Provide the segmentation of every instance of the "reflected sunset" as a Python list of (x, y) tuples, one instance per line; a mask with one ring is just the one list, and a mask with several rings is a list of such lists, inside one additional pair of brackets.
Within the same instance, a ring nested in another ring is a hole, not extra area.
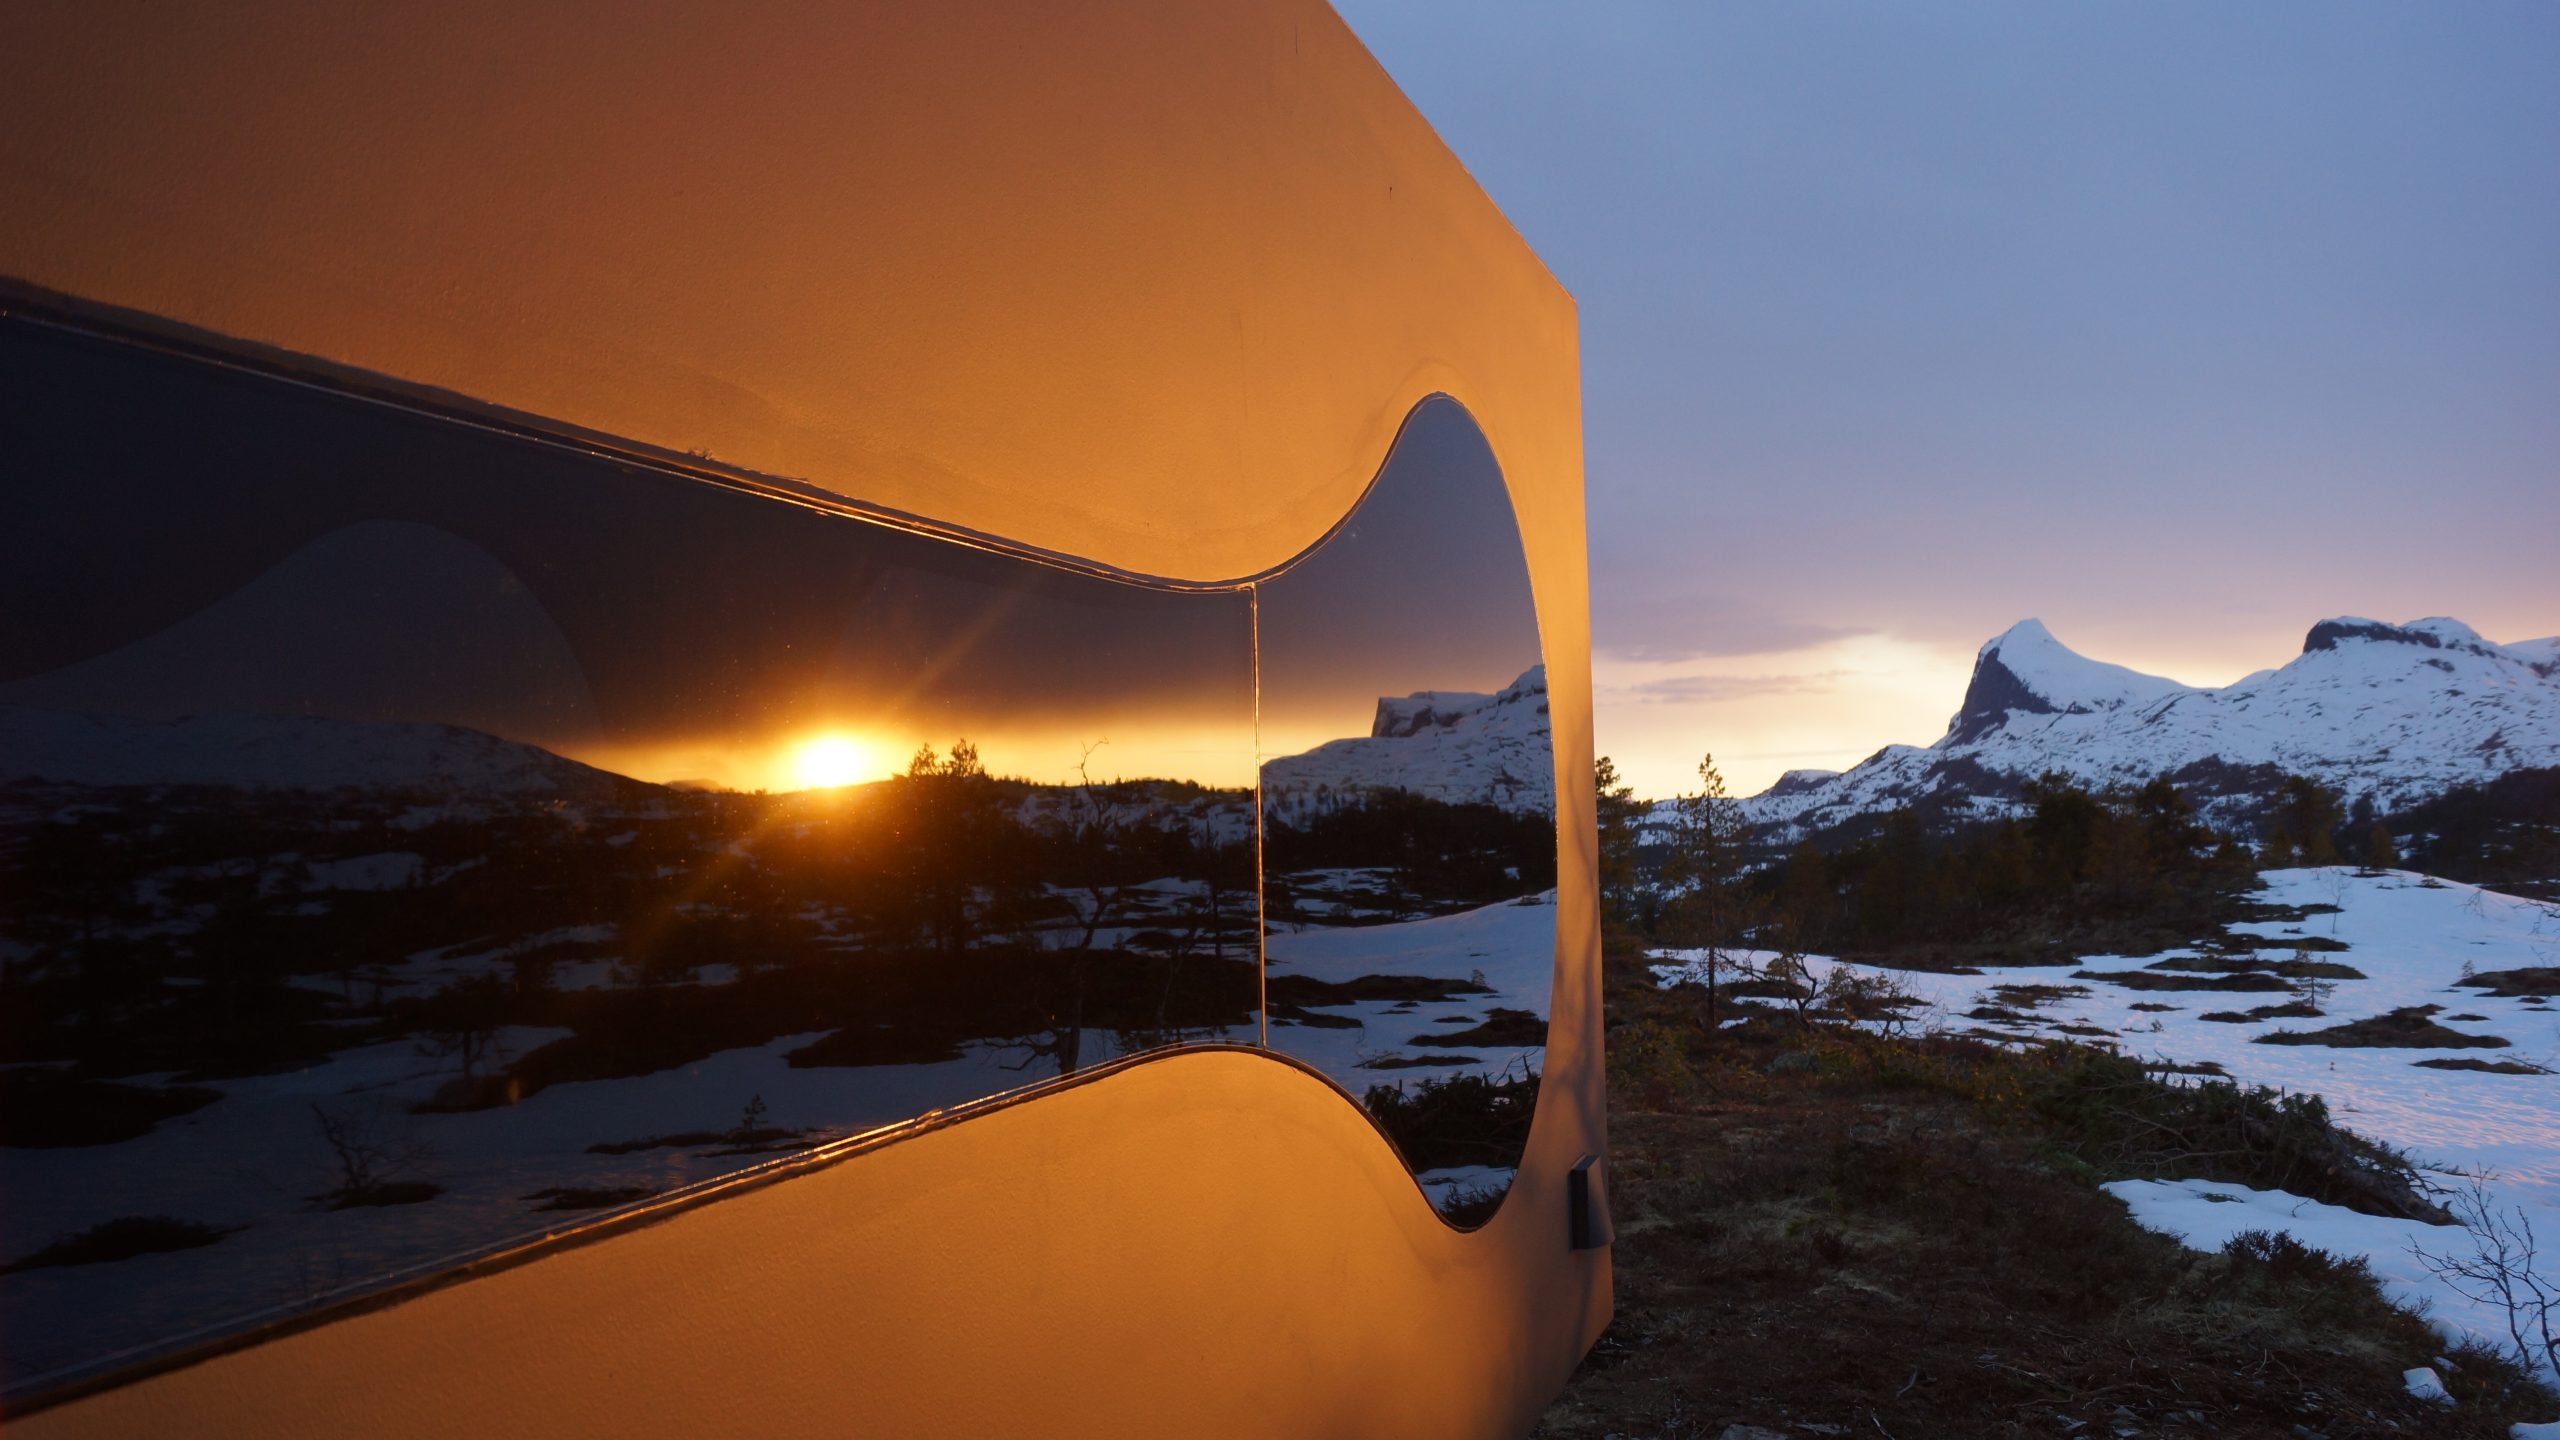
[(876, 746), (863, 739), (836, 731), (815, 736), (800, 743), (792, 753), (792, 770), (800, 788), (835, 788), (887, 777), (893, 770), (887, 756)]
[[(125, 1195), (165, 1174), (219, 1174), (168, 1198), (203, 1282), (106, 1304), (89, 1275), (0, 1286), (0, 1322), (48, 1340), (0, 1353), (0, 1388), (245, 1317), (271, 1275), (429, 1272), (562, 1211), (607, 1212), (755, 1162), (1163, 1047), (1260, 1038), (1251, 597), (1132, 584), (662, 476), (97, 341), (0, 322), (11, 475), (76, 477), (0, 539), (0, 573), (42, 597), (0, 612), (67, 617), (0, 633), (0, 882), (12, 882), (0, 929), (12, 1018), (9, 1110), (74, 1116), (75, 1174), (0, 1152), (12, 1255), (120, 1219)], [(89, 1125), (98, 1102), (130, 1093), (208, 1113), (183, 1127)], [(94, 985), (81, 927), (144, 931), (117, 986)], [(367, 1168), (358, 1131), (392, 1135), (402, 1172)], [(214, 1087), (270, 1074), (297, 1076), (287, 1091)], [(96, 1077), (202, 1075), (183, 1090)], [(234, 1163), (278, 1178), (251, 1193), (230, 1184)]]
[(1254, 783), (1250, 735), (1242, 720), (1225, 725), (1206, 718), (1194, 723), (1030, 730), (966, 726), (933, 728), (891, 723), (833, 726), (766, 737), (709, 735), (642, 741), (580, 737), (544, 741), (546, 747), (579, 763), (652, 784), (702, 790), (778, 793), (865, 785), (906, 773), (910, 761), (923, 746), (943, 755), (962, 739), (974, 744), (990, 774), (1046, 785), (1176, 779), (1216, 788), (1241, 789)]

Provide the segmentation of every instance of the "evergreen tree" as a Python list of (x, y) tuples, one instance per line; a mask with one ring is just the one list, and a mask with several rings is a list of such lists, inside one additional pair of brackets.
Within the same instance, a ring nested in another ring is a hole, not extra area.
[(1790, 855), (1778, 890), (1778, 912), (1785, 948), (1800, 954), (1821, 949), (1826, 946), (1837, 895), (1828, 863), (1822, 852), (1809, 841), (1800, 841)]
[(2026, 829), (2048, 888), (2066, 895), (2074, 885), (2090, 877), (2096, 867), (2101, 836), (2107, 817), (2100, 800), (2061, 772), (2050, 771), (2022, 787), (2022, 796), (2032, 808)]
[(2157, 869), (2172, 873), (2193, 869), (2199, 849), (2213, 842), (2213, 833), (2197, 821), (2193, 803), (2166, 777), (2160, 775), (2134, 792), (2131, 801), (2134, 817), (2141, 830), (2147, 859)]
[(1633, 797), (1632, 787), (1622, 783), (1611, 758), (1603, 755), (1595, 762), (1598, 884), (1605, 917), (1622, 924), (1633, 918), (1632, 900), (1637, 880), (1638, 821), (1643, 807)]
[[(2271, 853), (2297, 858), (2301, 865), (2333, 864), (2339, 859), (2334, 836), (2342, 821), (2343, 807), (2337, 791), (2305, 775), (2288, 775), (2277, 793), (2266, 826)], [(2270, 864), (2284, 863), (2271, 859)]]
[(956, 742), (947, 757), (938, 757), (930, 745), (920, 747), (887, 798), (900, 842), (893, 865), (893, 906), (905, 913), (910, 925), (927, 933), (946, 957), (966, 951), (974, 934), (970, 904), (979, 886), (994, 879), (1000, 863), (996, 852), (1011, 828), (974, 744), (965, 738)]
[(1739, 955), (1758, 905), (1745, 886), (1744, 824), (1738, 803), (1730, 797), (1710, 754), (1699, 762), (1700, 792), (1676, 799), (1672, 841), (1662, 869), (1665, 886), (1671, 892), (1677, 938), (1705, 951), (1708, 1024), (1716, 1023), (1721, 974), (1741, 967)]

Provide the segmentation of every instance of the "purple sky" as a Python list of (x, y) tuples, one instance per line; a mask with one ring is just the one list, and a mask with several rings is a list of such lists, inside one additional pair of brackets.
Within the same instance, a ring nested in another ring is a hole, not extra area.
[(2501, 642), (2560, 629), (2560, 5), (1638, 5), (1575, 7), (1502, 0), (1336, 0), (1344, 15), (1581, 304), (1601, 742), (1649, 793), (1670, 793), (1708, 748), (1746, 794), (1793, 765), (1845, 766), (1887, 741), (1933, 741), (1955, 706), (1976, 644), (2030, 614), (2085, 653), (2203, 684), (2288, 660), (2319, 617), (2456, 615)]

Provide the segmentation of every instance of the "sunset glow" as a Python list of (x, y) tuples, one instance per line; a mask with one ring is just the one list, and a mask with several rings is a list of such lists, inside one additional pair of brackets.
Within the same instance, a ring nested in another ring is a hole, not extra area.
[(830, 733), (804, 741), (794, 753), (793, 774), (798, 784), (805, 788), (834, 788), (887, 777), (893, 768), (879, 750), (867, 742), (841, 733)]

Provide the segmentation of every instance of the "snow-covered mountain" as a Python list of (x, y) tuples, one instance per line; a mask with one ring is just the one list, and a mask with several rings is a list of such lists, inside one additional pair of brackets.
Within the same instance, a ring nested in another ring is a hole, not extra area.
[(2397, 625), (2343, 616), (2313, 625), (2297, 658), (2221, 688), (2193, 687), (2081, 656), (2034, 619), (2024, 621), (1982, 646), (1964, 702), (1943, 737), (1929, 747), (1889, 746), (1847, 772), (1793, 772), (1742, 805), (1750, 821), (1792, 833), (1818, 829), (1856, 815), (1915, 803), (1997, 810), (2025, 778), (2058, 770), (2096, 787), (2172, 775), (2221, 819), (2244, 814), (2280, 771), (2307, 774), (2387, 811), (2517, 768), (2560, 765), (2560, 637), (2496, 645), (2455, 619), (2430, 618)]
[(1262, 768), (1265, 807), (1275, 818), (1296, 821), (1357, 800), (1367, 792), (1398, 789), (1452, 803), (1487, 802), (1522, 813), (1554, 810), (1555, 774), (1544, 668), (1538, 665), (1496, 694), (1436, 691), (1380, 699), (1370, 736), (1333, 740), (1301, 754), (1269, 760)]
[(359, 722), (294, 716), (210, 714), (163, 720), (81, 714), (19, 706), (0, 706), (0, 780), (35, 780), (88, 785), (212, 785), (260, 788), (433, 790), (463, 795), (519, 794), (600, 795), (636, 783), (530, 745), (451, 725)]

